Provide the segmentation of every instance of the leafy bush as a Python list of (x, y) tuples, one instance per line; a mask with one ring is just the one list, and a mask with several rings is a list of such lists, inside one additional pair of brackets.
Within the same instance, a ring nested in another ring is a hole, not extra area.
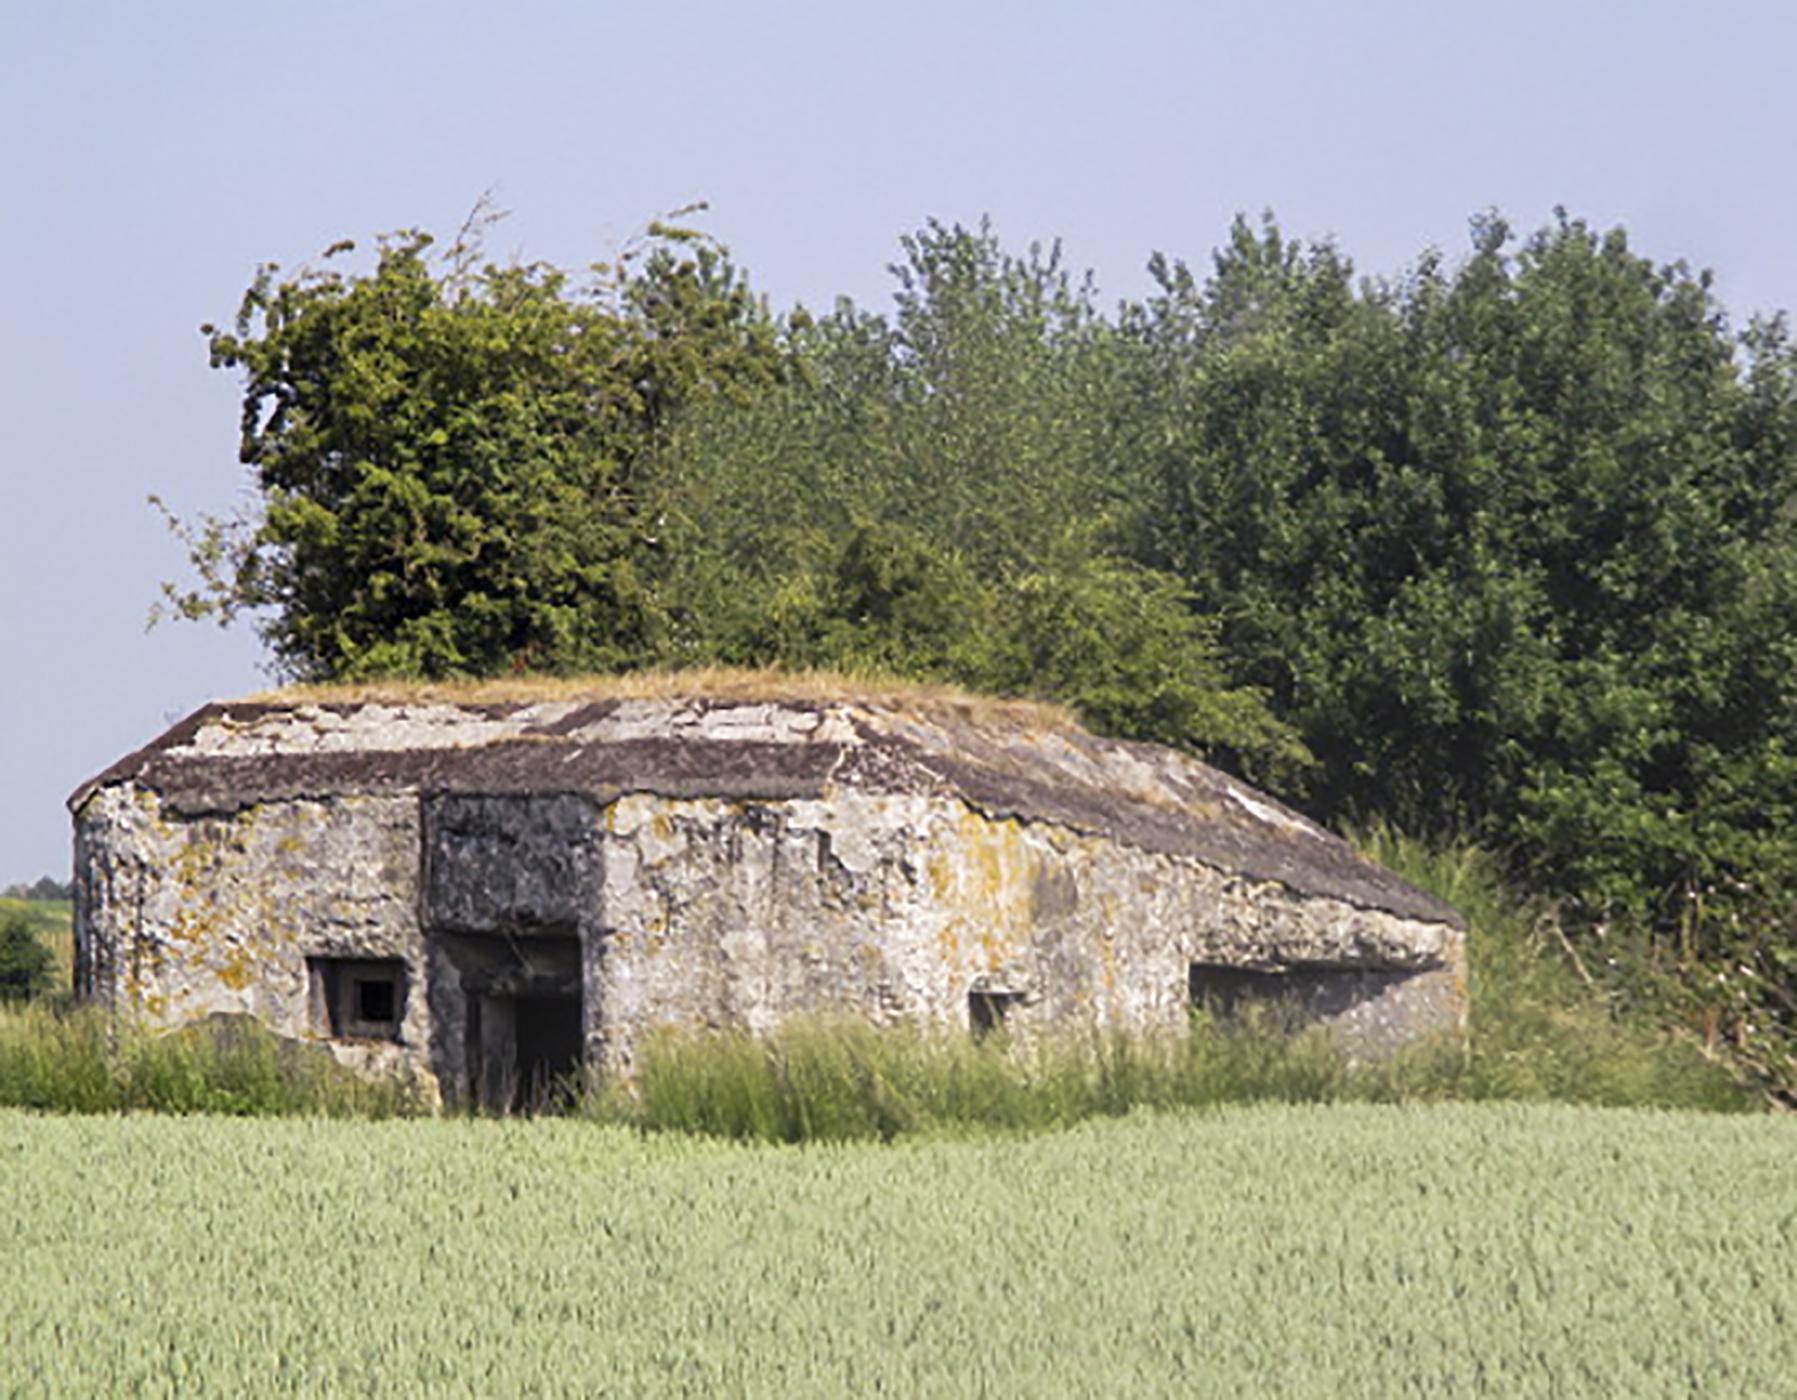
[(55, 960), (52, 951), (39, 941), (32, 920), (21, 910), (0, 910), (0, 1001), (23, 1001), (46, 994), (52, 988)]
[[(183, 617), (254, 615), (281, 668), (302, 680), (387, 675), (491, 674), (513, 668), (612, 670), (642, 663), (657, 625), (640, 577), (656, 525), (639, 512), (637, 476), (676, 407), (714, 394), (747, 394), (784, 372), (770, 322), (720, 248), (692, 231), (655, 224), (628, 256), (583, 287), (554, 267), (485, 264), (478, 216), (441, 260), (430, 255), (431, 236), (414, 231), (382, 240), (373, 270), (348, 274), (326, 265), (281, 278), (273, 265), (259, 271), (230, 329), (206, 327), (213, 365), (244, 374), (241, 459), (249, 471), (254, 508), (242, 518), (171, 524), (187, 543), (199, 587), (164, 586), (166, 606)], [(326, 251), (327, 260), (354, 250), (347, 241)]]

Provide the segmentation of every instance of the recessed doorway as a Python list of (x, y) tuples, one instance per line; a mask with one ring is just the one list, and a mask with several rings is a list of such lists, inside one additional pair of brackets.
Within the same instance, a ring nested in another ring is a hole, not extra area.
[(584, 1059), (585, 1015), (579, 938), (571, 934), (532, 933), (526, 936), (443, 934), (437, 938), (460, 981), (461, 1064), (467, 1101), (480, 1108), (500, 1112), (529, 1112), (552, 1108), (565, 1101)]

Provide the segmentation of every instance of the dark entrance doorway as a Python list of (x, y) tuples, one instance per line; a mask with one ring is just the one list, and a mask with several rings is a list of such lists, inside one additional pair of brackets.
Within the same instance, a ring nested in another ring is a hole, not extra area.
[(515, 1047), (517, 1078), (517, 1108), (532, 1108), (545, 1105), (573, 1086), (571, 1081), (581, 1065), (584, 1036), (583, 1009), (579, 994), (571, 997), (534, 995), (514, 997)]
[(478, 1107), (499, 1112), (531, 1112), (557, 1107), (573, 1090), (584, 1052), (585, 1022), (579, 939), (573, 935), (535, 933), (525, 936), (456, 934), (439, 936), (439, 944), (459, 977), (461, 997), (460, 1057), (467, 1100)]

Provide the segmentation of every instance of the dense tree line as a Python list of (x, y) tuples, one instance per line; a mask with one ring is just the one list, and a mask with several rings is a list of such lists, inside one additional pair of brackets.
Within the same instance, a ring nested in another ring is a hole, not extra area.
[(1232, 679), (1261, 687), (1318, 758), (1303, 797), (1328, 817), (1379, 815), (1414, 830), (1463, 834), (1499, 847), (1529, 884), (1557, 898), (1607, 962), (1682, 969), (1743, 1051), (1776, 1059), (1797, 1022), (1796, 845), (1797, 653), (1794, 648), (1797, 377), (1781, 321), (1758, 322), (1733, 335), (1703, 275), (1639, 258), (1620, 231), (1601, 234), (1566, 216), (1518, 244), (1499, 220), (1480, 221), (1471, 258), (1454, 270), (1429, 257), (1403, 282), (1357, 287), (1343, 258), (1240, 225), (1203, 285), (1178, 267), (1161, 266), (1161, 293), (1131, 321), (1146, 366), (1135, 450), (1146, 508), (1131, 552), (1178, 575), (1220, 632)]
[(439, 260), (420, 234), (386, 241), (372, 270), (259, 277), (231, 331), (209, 331), (214, 363), (246, 375), (243, 448), (263, 509), (188, 533), (201, 586), (171, 599), (186, 614), (255, 612), (280, 664), (300, 677), (601, 669), (717, 661), (882, 669), (1067, 700), (1099, 729), (1183, 745), (1277, 787), (1325, 820), (1375, 820), (1501, 849), (1519, 880), (1557, 901), (1597, 962), (1675, 989), (1744, 1055), (1777, 1070), (1797, 1027), (1797, 839), (1791, 825), (1797, 790), (1797, 363), (1779, 318), (1732, 329), (1702, 273), (1641, 258), (1624, 237), (1563, 216), (1526, 239), (1487, 215), (1462, 262), (1429, 253), (1400, 278), (1360, 280), (1342, 252), (1239, 220), (1206, 274), (1157, 255), (1153, 296), (1111, 309), (1049, 249), (1008, 252), (988, 229), (930, 225), (904, 242), (892, 310), (773, 315), (716, 245), (669, 227), (583, 284), (550, 267), (488, 266), (467, 236)]

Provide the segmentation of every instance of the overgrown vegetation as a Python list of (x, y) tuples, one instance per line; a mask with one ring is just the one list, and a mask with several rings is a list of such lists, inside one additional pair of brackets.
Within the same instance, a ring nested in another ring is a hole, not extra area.
[(0, 1114), (1, 1390), (85, 1394), (940, 1394), (1623, 1395), (1779, 1395), (1797, 1372), (1797, 1222), (1791, 1210), (1797, 1120), (1457, 1104), (1428, 1109), (1305, 1106), (1131, 1117), (1035, 1138), (774, 1150), (637, 1135), (565, 1122), (412, 1121), (377, 1124)]
[(989, 229), (931, 224), (904, 242), (892, 312), (770, 313), (716, 245), (686, 229), (658, 228), (639, 254), (584, 283), (548, 268), (487, 266), (472, 228), (437, 262), (419, 234), (388, 241), (372, 270), (259, 277), (233, 330), (210, 333), (214, 363), (246, 374), (243, 450), (261, 513), (189, 533), (201, 586), (172, 596), (188, 615), (254, 613), (287, 671), (314, 679), (731, 664), (877, 669), (1065, 702), (1102, 731), (1178, 744), (1270, 785), (1329, 824), (1382, 822), (1436, 841), (1465, 838), (1501, 855), (1506, 878), (1542, 900), (1602, 996), (1678, 1024), (1788, 1098), (1797, 1092), (1797, 671), (1797, 358), (1780, 317), (1731, 327), (1704, 274), (1642, 258), (1625, 238), (1564, 215), (1525, 239), (1494, 215), (1474, 220), (1471, 255), (1457, 265), (1431, 251), (1400, 277), (1360, 281), (1344, 253), (1238, 220), (1207, 275), (1156, 254), (1154, 296), (1109, 310), (1053, 249), (1007, 252)]
[(0, 1005), (0, 1105), (62, 1112), (108, 1113), (139, 1109), (175, 1113), (384, 1117), (418, 1110), (425, 1102), (407, 1084), (367, 1079), (337, 1065), (324, 1050), (282, 1041), (246, 1017), (203, 1023), (170, 1034), (150, 1035), (95, 1008)]
[[(72, 907), (66, 887), (45, 880), (30, 888), (29, 897), (0, 896), (0, 999), (28, 999), (67, 991), (71, 987), (73, 954)], [(35, 892), (48, 886), (57, 890), (57, 897), (46, 897)]]
[(1357, 842), (1372, 858), (1457, 907), (1468, 921), (1469, 1025), (1465, 1059), (1437, 1059), (1411, 1095), (1476, 1099), (1551, 1100), (1609, 1106), (1663, 1106), (1723, 1110), (1748, 1106), (1766, 1086), (1748, 1089), (1738, 1066), (1692, 1037), (1672, 1034), (1613, 987), (1598, 982), (1583, 965), (1551, 904), (1520, 899), (1504, 882), (1501, 865), (1485, 851), (1462, 842), (1438, 848), (1379, 824), (1357, 834)]

